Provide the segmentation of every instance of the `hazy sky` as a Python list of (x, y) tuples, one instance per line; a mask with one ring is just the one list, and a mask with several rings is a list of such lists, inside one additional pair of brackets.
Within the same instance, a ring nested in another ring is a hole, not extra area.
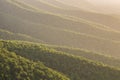
[(97, 4), (108, 5), (120, 5), (120, 0), (88, 0), (88, 1), (96, 4), (97, 2)]
[(115, 6), (118, 5), (116, 6), (120, 5), (120, 0), (59, 0), (57, 1), (65, 2), (69, 4), (74, 4), (75, 5), (76, 3), (76, 6), (80, 4), (82, 3), (80, 2), (84, 3), (89, 2), (94, 4), (97, 5), (99, 4), (100, 5), (113, 6), (111, 5)]
[(71, 5), (78, 7), (85, 10), (95, 11), (99, 12), (108, 13), (113, 13), (111, 14), (115, 13), (116, 14), (120, 14), (120, 0), (58, 0), (58, 1)]

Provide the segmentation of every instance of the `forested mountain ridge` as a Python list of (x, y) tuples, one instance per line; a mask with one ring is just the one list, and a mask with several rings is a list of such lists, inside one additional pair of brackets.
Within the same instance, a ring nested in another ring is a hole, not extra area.
[(62, 51), (67, 53), (70, 54), (78, 56), (81, 56), (86, 58), (92, 60), (99, 62), (101, 62), (110, 66), (112, 66), (120, 68), (120, 59), (118, 59), (114, 57), (108, 55), (104, 55), (100, 53), (90, 51), (82, 49), (77, 48), (73, 48), (61, 46), (62, 47), (58, 46), (52, 46), (54, 45), (50, 46), (52, 45), (48, 45), (46, 46), (51, 47), (58, 51)]
[(70, 79), (53, 70), (49, 68), (44, 66), (41, 62), (34, 62), (24, 58), (15, 54), (15, 53), (7, 51), (8, 50), (2, 49), (0, 47), (0, 70), (1, 68), (0, 73), (0, 80), (24, 80), (22, 79), (27, 80), (68, 80)]
[[(98, 13), (88, 10), (90, 8), (94, 6), (85, 0), (79, 0), (81, 7), (75, 7), (73, 5), (69, 5), (66, 1), (73, 1), (73, 4), (77, 0), (62, 0), (64, 1), (56, 0), (0, 0), (0, 80), (120, 80), (120, 29), (119, 24), (120, 26), (120, 18), (115, 15), (106, 14)], [(91, 6), (87, 9), (81, 8), (86, 7)]]
[[(1, 47), (6, 49), (11, 52), (15, 52), (18, 55), (22, 56), (31, 60), (37, 61), (41, 61), (42, 62), (47, 66), (53, 69), (65, 74), (66, 75), (72, 80), (94, 80), (92, 79), (97, 80), (112, 80), (117, 77), (118, 80), (119, 80), (119, 76), (120, 72), (119, 69), (115, 68), (116, 67), (111, 67), (98, 62), (93, 61), (89, 59), (87, 59), (83, 57), (79, 57), (64, 53), (65, 52), (60, 52), (53, 49), (45, 46), (46, 45), (41, 45), (28, 42), (14, 41), (1, 41)], [(90, 76), (92, 77), (89, 77)]]

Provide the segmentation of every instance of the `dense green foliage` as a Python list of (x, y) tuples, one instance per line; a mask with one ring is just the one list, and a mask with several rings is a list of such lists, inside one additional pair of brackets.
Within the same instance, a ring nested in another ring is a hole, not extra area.
[[(115, 18), (108, 15), (101, 14), (80, 10), (78, 10), (71, 6), (63, 4), (53, 0), (0, 0), (0, 39), (11, 40), (20, 40), (38, 42), (45, 42), (49, 44), (52, 44), (66, 46), (81, 48), (88, 50), (99, 52), (104, 54), (104, 53), (112, 55), (119, 57), (120, 47), (120, 32), (115, 30), (111, 29), (119, 24), (119, 20)], [(115, 58), (102, 55), (91, 52), (88, 52), (77, 49), (73, 49), (61, 47), (53, 47), (35, 43), (18, 41), (6, 41), (2, 40), (4, 41), (0, 41), (0, 80), (120, 80), (120, 60)]]
[[(120, 60), (113, 57), (109, 57), (108, 54), (116, 57), (120, 57), (120, 32), (114, 29), (120, 29), (118, 26), (120, 23), (120, 19), (114, 17), (109, 15), (96, 13), (82, 10), (62, 3), (56, 0), (0, 0), (0, 40), (1, 38), (0, 45), (0, 80), (120, 80)], [(50, 45), (48, 45), (35, 43), (31, 43), (33, 42), (37, 42), (46, 43)], [(60, 46), (68, 46), (74, 48), (60, 47)], [(12, 40), (23, 40), (21, 41), (11, 41)], [(83, 50), (89, 50), (92, 52), (85, 51)], [(80, 51), (80, 48), (85, 49)], [(97, 54), (101, 52), (103, 54)], [(9, 41), (4, 41), (8, 39)], [(28, 41), (33, 41), (31, 42), (26, 42)], [(50, 46), (55, 45), (57, 46)]]
[(120, 68), (120, 59), (115, 58), (111, 56), (105, 55), (98, 53), (90, 51), (84, 50), (77, 48), (73, 48), (65, 47), (51, 46), (52, 45), (48, 46), (51, 47), (59, 51), (62, 51), (73, 55), (85, 57), (85, 58), (100, 62), (101, 62), (108, 65)]
[(19, 56), (14, 53), (8, 52), (8, 51), (4, 49), (0, 49), (0, 80), (70, 80), (64, 76), (63, 76), (57, 72), (52, 70), (52, 69), (45, 67), (42, 63), (38, 62), (34, 62)]
[(67, 53), (60, 52), (53, 49), (47, 48), (46, 46), (42, 45), (35, 44), (27, 42), (11, 41), (1, 41), (1, 47), (4, 48), (8, 49), (10, 51), (14, 52), (19, 55), (30, 59), (36, 61), (41, 61), (47, 66), (53, 69), (63, 73), (70, 77), (71, 80), (113, 80), (117, 78), (117, 80), (119, 80), (120, 78), (120, 70), (113, 68), (107, 66), (97, 62), (91, 61), (82, 57), (78, 57), (66, 54)]

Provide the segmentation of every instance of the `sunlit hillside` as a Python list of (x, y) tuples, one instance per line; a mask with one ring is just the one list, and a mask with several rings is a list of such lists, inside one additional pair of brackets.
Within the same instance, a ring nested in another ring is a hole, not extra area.
[[(112, 3), (112, 1), (106, 2), (102, 0), (100, 2), (93, 0), (94, 1), (86, 0), (0, 0), (0, 58), (1, 56), (0, 62), (2, 71), (0, 71), (0, 79), (3, 80), (61, 80), (114, 80), (117, 76), (116, 80), (120, 80), (120, 35), (120, 23), (119, 6), (117, 2)], [(11, 75), (14, 69), (14, 75)], [(3, 69), (5, 65), (8, 66), (4, 69)], [(112, 6), (115, 5), (117, 6)]]
[[(60, 72), (65, 74), (66, 75), (70, 78), (70, 80), (101, 80), (112, 80), (117, 77), (118, 79), (119, 80), (120, 78), (119, 73), (120, 75), (120, 70), (118, 68), (107, 66), (109, 65), (105, 64), (88, 59), (80, 56), (76, 56), (69, 54), (65, 52), (55, 50), (50, 47), (48, 47), (45, 45), (41, 44), (37, 44), (28, 42), (14, 41), (1, 41), (0, 44), (1, 44), (1, 48), (3, 48), (11, 52), (15, 52), (17, 55), (22, 56), (31, 60), (36, 61), (41, 61), (47, 66)], [(49, 80), (49, 78), (47, 79)], [(52, 78), (51, 80), (53, 80)], [(62, 80), (61, 78), (60, 80)]]

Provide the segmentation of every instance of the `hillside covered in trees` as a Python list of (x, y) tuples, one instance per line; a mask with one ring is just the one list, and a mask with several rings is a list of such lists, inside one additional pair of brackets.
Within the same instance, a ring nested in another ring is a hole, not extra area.
[[(120, 22), (120, 15), (117, 13), (112, 14), (107, 12), (99, 12), (100, 8), (92, 4), (87, 0), (76, 0), (18, 0), (0, 0), (0, 80), (120, 80), (120, 26), (119, 28)], [(111, 10), (106, 10), (109, 11)]]
[(35, 62), (31, 61), (28, 59), (22, 58), (24, 57), (19, 56), (12, 52), (10, 52), (4, 49), (0, 49), (0, 80), (70, 80), (70, 79), (59, 73), (45, 66), (40, 62)]
[(85, 57), (79, 57), (68, 54), (64, 52), (54, 50), (54, 49), (44, 46), (46, 45), (37, 44), (29, 42), (13, 41), (1, 41), (1, 48), (7, 49), (7, 50), (11, 52), (15, 52), (17, 55), (22, 56), (31, 60), (36, 61), (40, 61), (47, 66), (62, 73), (66, 75), (72, 80), (94, 80), (92, 79), (97, 80), (112, 80), (116, 78), (116, 76), (118, 80), (119, 80), (120, 69), (119, 71), (119, 69), (114, 67), (110, 67), (104, 64), (84, 58)]

